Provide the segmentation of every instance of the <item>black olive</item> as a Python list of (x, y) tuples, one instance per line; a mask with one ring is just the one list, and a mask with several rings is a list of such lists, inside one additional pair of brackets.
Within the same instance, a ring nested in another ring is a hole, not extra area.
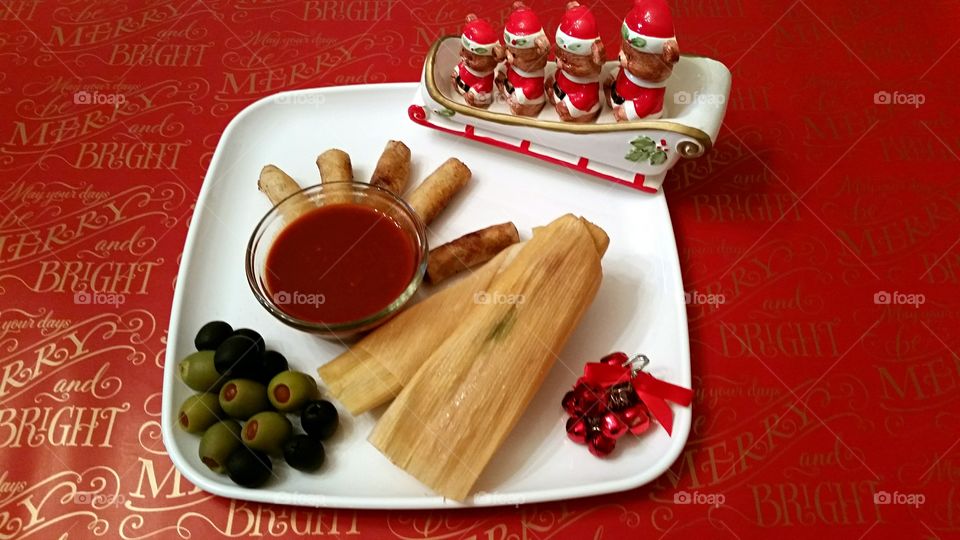
[(257, 372), (253, 378), (267, 385), (274, 376), (288, 369), (288, 363), (286, 359), (280, 352), (269, 350), (261, 355)]
[(198, 351), (207, 350), (214, 350), (228, 338), (233, 334), (233, 329), (228, 323), (221, 321), (212, 321), (203, 325), (198, 332), (195, 338), (194, 343)]
[(265, 483), (272, 476), (272, 464), (270, 459), (266, 454), (241, 446), (230, 454), (226, 461), (225, 466), (228, 475), (236, 484), (250, 488), (256, 488)]
[(261, 354), (254, 341), (243, 335), (234, 335), (224, 341), (216, 350), (214, 354), (214, 366), (217, 372), (227, 377), (242, 377), (247, 378), (249, 374), (254, 373), (258, 370)]
[(323, 463), (325, 459), (325, 451), (322, 443), (305, 435), (296, 435), (284, 444), (283, 449), (283, 454), (286, 461), (291, 467), (303, 471), (313, 471), (319, 468)]
[(337, 430), (339, 423), (339, 418), (336, 407), (328, 401), (324, 400), (308, 402), (301, 413), (301, 425), (304, 431), (312, 438), (319, 440), (324, 440), (330, 437)]
[(234, 331), (232, 336), (243, 336), (248, 338), (254, 341), (258, 349), (261, 354), (265, 351), (265, 342), (263, 338), (259, 333), (254, 330), (247, 328), (242, 328)]

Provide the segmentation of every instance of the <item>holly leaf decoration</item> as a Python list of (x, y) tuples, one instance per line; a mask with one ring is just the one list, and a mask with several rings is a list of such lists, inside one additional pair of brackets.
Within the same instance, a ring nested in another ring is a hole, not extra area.
[(650, 137), (644, 136), (640, 136), (631, 141), (631, 145), (640, 148), (653, 150), (652, 149), (656, 146), (654, 141)]
[(646, 40), (640, 37), (636, 37), (630, 40), (631, 45), (638, 48), (644, 48), (647, 44)]
[(577, 49), (581, 48), (582, 44), (580, 43), (577, 43), (570, 45), (570, 48), (573, 49)]
[(514, 39), (514, 44), (520, 46), (526, 45), (528, 41), (527, 39), (516, 39), (515, 41)]
[(654, 166), (664, 164), (667, 160), (667, 152), (656, 144), (654, 140), (646, 136), (640, 136), (630, 141), (631, 147), (630, 151), (626, 154), (625, 159), (635, 162), (640, 162), (647, 161)]
[(628, 28), (625, 23), (621, 28), (621, 35), (624, 40), (629, 39), (629, 32)]
[(651, 153), (649, 150), (641, 148), (634, 146), (631, 150), (625, 157), (627, 160), (635, 162), (645, 161), (650, 158)]
[(478, 47), (474, 49), (475, 54), (480, 54), (482, 55), (487, 53), (488, 49), (484, 47)]
[(444, 108), (445, 109), (435, 109), (434, 112), (439, 115), (447, 118), (455, 116), (455, 112), (452, 110)]

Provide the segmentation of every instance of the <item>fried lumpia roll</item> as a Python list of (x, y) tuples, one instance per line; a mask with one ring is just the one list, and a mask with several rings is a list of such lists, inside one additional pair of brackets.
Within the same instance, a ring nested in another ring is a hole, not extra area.
[(471, 172), (469, 168), (456, 158), (450, 158), (439, 167), (418, 186), (408, 198), (408, 202), (425, 224), (429, 224), (449, 203), (453, 196), (463, 188), (471, 178)]
[(322, 153), (317, 157), (316, 162), (318, 168), (322, 183), (349, 182), (353, 181), (353, 173), (352, 166), (349, 154), (339, 149), (333, 148)]
[(283, 205), (280, 210), (284, 219), (288, 224), (307, 211), (317, 207), (308, 197), (298, 193), (301, 189), (300, 185), (291, 177), (278, 167), (269, 163), (262, 168), (258, 182), (258, 189), (265, 194), (272, 204), (276, 205), (294, 194), (295, 198)]
[(477, 265), (487, 262), (508, 246), (519, 242), (519, 235), (516, 227), (511, 221), (482, 229), (457, 238), (430, 251), (428, 260), (427, 273), (428, 279), (435, 284), (440, 282), (453, 275)]
[(411, 153), (409, 149), (403, 142), (391, 140), (387, 142), (382, 154), (379, 159), (370, 181), (372, 185), (384, 188), (399, 196), (403, 195), (407, 188), (410, 175)]

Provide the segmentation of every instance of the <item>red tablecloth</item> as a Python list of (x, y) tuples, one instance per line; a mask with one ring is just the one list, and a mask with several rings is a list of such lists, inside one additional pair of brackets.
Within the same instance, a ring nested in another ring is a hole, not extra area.
[[(681, 49), (720, 58), (735, 74), (727, 116), (716, 146), (706, 157), (677, 166), (666, 185), (686, 285), (696, 399), (693, 430), (683, 456), (656, 482), (631, 492), (548, 504), (448, 512), (318, 510), (244, 503), (210, 496), (186, 483), (171, 466), (159, 437), (160, 386), (169, 308), (184, 237), (210, 156), (226, 123), (250, 102), (276, 91), (317, 86), (416, 80), (428, 45), (440, 34), (456, 33), (468, 9), (462, 2), (407, 0), (56, 2), (7, 0), (0, 11), (0, 217), (0, 538), (331, 536), (382, 538), (547, 538), (948, 537), (960, 530), (960, 425), (957, 286), (960, 273), (960, 138), (957, 134), (957, 2), (908, 3), (716, 0), (672, 2)], [(627, 0), (594, 5), (612, 57)], [(563, 2), (535, 3), (550, 33), (557, 26)], [(507, 2), (484, 3), (480, 14), (499, 22), (509, 9)], [(89, 290), (118, 296), (118, 307), (90, 304)]]

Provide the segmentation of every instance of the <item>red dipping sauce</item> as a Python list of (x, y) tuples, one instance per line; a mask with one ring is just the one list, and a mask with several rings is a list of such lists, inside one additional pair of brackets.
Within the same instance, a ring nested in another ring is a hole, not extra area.
[(391, 217), (371, 207), (353, 204), (333, 204), (311, 210), (283, 228), (272, 245), (266, 259), (264, 276), (266, 288), (277, 307), (289, 315), (309, 322), (335, 324), (358, 320), (378, 313), (399, 297), (414, 277), (416, 261), (415, 241)]

